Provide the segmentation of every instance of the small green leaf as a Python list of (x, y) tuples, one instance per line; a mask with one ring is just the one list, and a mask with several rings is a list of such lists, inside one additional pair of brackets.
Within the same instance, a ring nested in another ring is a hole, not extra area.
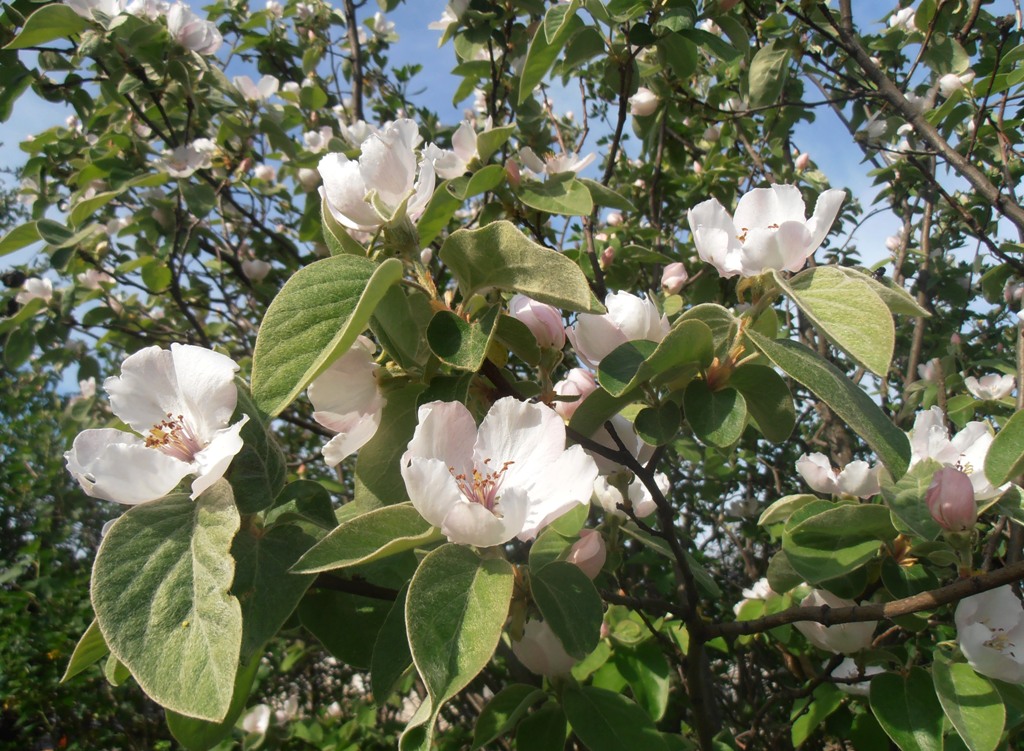
[(300, 392), (352, 345), (358, 335), (365, 330), (376, 307), (389, 288), (402, 278), (402, 263), (397, 259), (388, 259), (378, 266), (367, 259), (344, 254), (318, 261), (300, 270), (289, 279), (270, 305), (259, 330), (253, 359), (252, 392), (257, 406), (270, 416), (275, 416), (291, 403)]
[(401, 286), (390, 287), (377, 307), (370, 322), (370, 327), (378, 341), (388, 354), (403, 368), (407, 370), (419, 367), (426, 363), (430, 353), (426, 341), (426, 326), (433, 313), (427, 296), (417, 290), (406, 290)]
[(475, 293), (491, 288), (521, 293), (535, 300), (573, 311), (603, 313), (605, 308), (594, 298), (584, 274), (574, 262), (558, 252), (539, 245), (528, 238), (509, 221), (497, 221), (475, 230), (458, 230), (446, 239), (439, 253), (440, 260), (447, 264), (457, 279), (464, 299), (468, 299)]
[(626, 342), (601, 359), (597, 381), (613, 396), (620, 396), (657, 376), (664, 374), (668, 376), (690, 365), (708, 366), (713, 359), (713, 340), (710, 328), (701, 321), (690, 320), (681, 322), (674, 326), (660, 343), (643, 340)]
[(509, 125), (501, 126), (479, 133), (477, 137), (477, 152), (481, 162), (487, 162), (493, 154), (505, 144), (514, 132), (516, 127), (513, 123)]
[(505, 169), (503, 165), (493, 164), (482, 168), (468, 177), (462, 177), (451, 180), (446, 184), (445, 189), (461, 202), (475, 196), (493, 190), (505, 180)]
[(665, 751), (666, 746), (649, 715), (635, 703), (619, 693), (592, 686), (567, 686), (562, 696), (563, 707), (573, 731), (590, 751), (622, 751), (626, 749), (642, 749), (646, 751)]
[(88, 22), (68, 6), (63, 4), (51, 4), (40, 8), (31, 14), (16, 37), (2, 49), (13, 50), (41, 46), (52, 41), (77, 34), (90, 26)]
[(894, 425), (868, 395), (851, 381), (836, 367), (805, 346), (788, 340), (770, 340), (749, 329), (746, 334), (754, 346), (764, 354), (777, 366), (820, 398), (873, 449), (895, 478), (902, 477), (908, 467), (911, 452), (908, 437)]
[(562, 49), (575, 31), (584, 25), (574, 13), (566, 24), (560, 24), (564, 17), (556, 4), (547, 10), (547, 14), (559, 14), (558, 32), (549, 42), (542, 27), (538, 27), (529, 46), (520, 80), (517, 105), (521, 105), (531, 97), (554, 63)]
[(477, 320), (469, 322), (449, 310), (441, 310), (434, 314), (429, 323), (426, 334), (431, 351), (439, 360), (457, 369), (475, 372), (479, 370), (482, 365), (495, 332), (500, 312), (500, 306), (492, 306)]
[(999, 745), (1006, 719), (1006, 710), (1001, 697), (989, 680), (964, 663), (954, 663), (936, 649), (932, 666), (932, 677), (936, 694), (946, 715), (970, 751), (994, 751)]
[(749, 102), (751, 107), (759, 107), (773, 104), (777, 102), (785, 85), (791, 53), (789, 49), (778, 44), (778, 40), (772, 40), (756, 52), (750, 63), (749, 72)]
[(1024, 411), (1018, 411), (1004, 424), (989, 448), (985, 461), (984, 472), (992, 484), (998, 486), (1024, 473)]
[(682, 415), (678, 405), (670, 401), (666, 401), (658, 407), (650, 407), (642, 409), (637, 415), (634, 421), (634, 427), (639, 437), (648, 444), (655, 446), (666, 445), (671, 442), (679, 431)]
[(40, 240), (41, 238), (36, 222), (29, 222), (16, 227), (4, 235), (0, 242), (0, 257), (20, 249)]
[(627, 198), (598, 182), (594, 180), (585, 178), (578, 178), (578, 181), (585, 185), (589, 191), (594, 204), (617, 209), (624, 211), (636, 211), (636, 206)]
[(474, 731), (473, 748), (479, 748), (484, 746), (510, 731), (531, 706), (546, 696), (544, 691), (532, 685), (514, 683), (505, 687), (495, 694), (481, 712), (477, 720)]
[(726, 447), (738, 441), (746, 425), (747, 417), (747, 407), (745, 398), (738, 390), (728, 387), (715, 391), (711, 390), (704, 380), (695, 380), (689, 383), (684, 393), (683, 404), (687, 421), (698, 438), (709, 446)]
[(572, 171), (550, 176), (544, 181), (523, 178), (518, 194), (521, 201), (528, 206), (546, 213), (573, 216), (587, 216), (593, 211), (594, 203), (587, 186), (577, 179)]
[(839, 504), (824, 501), (804, 506), (791, 517), (783, 533), (783, 549), (791, 566), (811, 584), (816, 584), (847, 574), (875, 557), (883, 542), (895, 539), (897, 532), (891, 522), (888, 508), (875, 504)]
[(787, 384), (772, 368), (762, 365), (748, 364), (735, 369), (727, 384), (741, 393), (745, 400), (750, 417), (756, 422), (757, 427), (768, 440), (774, 443), (780, 443), (787, 440), (795, 427), (796, 417), (793, 399)]
[(109, 653), (106, 643), (95, 619), (94, 619), (76, 645), (60, 683), (64, 683), (77, 675), (90, 666), (94, 664)]
[(579, 0), (573, 0), (568, 3), (562, 3), (549, 9), (543, 20), (543, 28), (546, 40), (549, 45), (556, 39), (558, 35), (570, 21), (576, 12)]
[(812, 502), (821, 500), (816, 496), (809, 494), (798, 494), (786, 496), (772, 503), (760, 516), (758, 523), (761, 526), (786, 522), (795, 511)]
[(833, 266), (820, 266), (806, 270), (786, 281), (779, 272), (774, 272), (776, 282), (783, 290), (814, 323), (829, 341), (851, 356), (855, 361), (878, 375), (885, 375), (891, 362), (895, 341), (895, 329), (890, 310), (867, 281), (844, 272)]
[(500, 558), (482, 558), (468, 548), (453, 544), (447, 544), (428, 554), (421, 562), (410, 583), (406, 607), (406, 627), (414, 663), (428, 690), (432, 709), (426, 723), (427, 743), (431, 737), (434, 722), (442, 705), (464, 687), (487, 665), (494, 653), (502, 632), (513, 592), (514, 576), (511, 564)]
[(926, 493), (935, 472), (942, 467), (937, 461), (926, 459), (913, 466), (896, 484), (886, 473), (882, 473), (881, 484), (882, 496), (895, 517), (904, 525), (906, 530), (926, 540), (935, 540), (942, 530), (938, 523), (931, 517), (926, 501)]
[(823, 722), (841, 706), (844, 695), (836, 686), (826, 683), (816, 687), (811, 697), (796, 702), (791, 713), (791, 738), (794, 748), (800, 748), (814, 733)]
[(902, 751), (943, 751), (943, 711), (927, 671), (919, 667), (913, 667), (906, 677), (891, 673), (876, 675), (870, 682), (870, 706), (880, 725)]
[(229, 484), (222, 479), (193, 502), (187, 495), (172, 495), (160, 500), (132, 507), (111, 526), (98, 551), (92, 575), (92, 600), (97, 622), (113, 655), (128, 668), (145, 692), (164, 707), (185, 715), (219, 723), (230, 707), (239, 659), (243, 627), (241, 605), (229, 592), (236, 568), (229, 549), (240, 522)]
[(559, 639), (568, 654), (580, 660), (596, 647), (600, 637), (600, 628), (603, 616), (603, 606), (600, 596), (589, 578), (574, 564), (557, 561), (531, 572), (530, 585), (532, 595), (545, 621)]
[(529, 749), (533, 751), (562, 751), (565, 747), (566, 740), (568, 733), (567, 720), (563, 710), (556, 702), (550, 701), (539, 709), (529, 714), (520, 721), (517, 727), (515, 736), (517, 749)]
[(660, 721), (667, 710), (671, 686), (669, 665), (656, 640), (650, 639), (632, 648), (625, 647), (617, 648), (614, 654), (614, 662), (620, 673), (628, 682), (637, 704), (643, 707), (655, 722)]
[(417, 510), (409, 505), (402, 504), (378, 508), (349, 520), (340, 525), (305, 553), (292, 569), (295, 573), (314, 573), (364, 564), (440, 540), (443, 536), (421, 517)]

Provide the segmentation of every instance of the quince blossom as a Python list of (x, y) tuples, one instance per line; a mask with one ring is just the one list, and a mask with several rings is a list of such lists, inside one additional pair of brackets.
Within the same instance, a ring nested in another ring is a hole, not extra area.
[(169, 351), (153, 345), (128, 357), (122, 365), (121, 375), (106, 379), (104, 387), (110, 397), (111, 411), (138, 434), (112, 429), (88, 429), (79, 434), (65, 457), (68, 469), (89, 496), (132, 505), (158, 499), (172, 491), (185, 476), (194, 475), (190, 496), (194, 499), (220, 479), (243, 444), (240, 432), (248, 416), (229, 426), (238, 398), (233, 376), (239, 368), (229, 357), (200, 347), (174, 343)]
[(954, 617), (957, 630), (957, 639), (961, 650), (974, 670), (983, 675), (1010, 683), (1024, 683), (1024, 608), (1009, 584), (965, 599), (958, 604)]
[(124, 11), (125, 4), (123, 0), (64, 0), (65, 5), (69, 7), (78, 15), (84, 18), (97, 21), (104, 25)]
[(522, 294), (516, 294), (509, 300), (509, 311), (510, 315), (528, 327), (536, 339), (539, 346), (559, 350), (563, 348), (565, 343), (565, 331), (560, 310), (548, 304), (538, 302)]
[(668, 295), (673, 295), (679, 293), (689, 278), (683, 262), (674, 262), (666, 265), (663, 271), (661, 282), (662, 289)]
[(932, 459), (946, 466), (955, 467), (970, 477), (976, 500), (980, 501), (994, 498), (1009, 488), (1009, 482), (999, 487), (994, 487), (984, 473), (985, 458), (994, 438), (990, 428), (986, 422), (971, 421), (951, 439), (942, 410), (937, 406), (918, 413), (909, 435), (912, 453), (910, 467), (926, 459)]
[(361, 145), (361, 155), (357, 161), (349, 160), (344, 154), (330, 153), (321, 159), (318, 168), (324, 182), (320, 192), (333, 216), (344, 226), (353, 229), (372, 232), (393, 219), (401, 206), (405, 203), (407, 216), (414, 221), (422, 214), (434, 190), (435, 174), (433, 163), (429, 159), (417, 156), (415, 150), (421, 141), (417, 124), (410, 119), (402, 119), (389, 124), (366, 139)]
[(247, 75), (233, 77), (233, 83), (246, 101), (257, 103), (265, 102), (278, 92), (280, 84), (279, 79), (271, 75), (265, 75), (256, 83)]
[[(844, 623), (830, 626), (811, 621), (800, 621), (793, 625), (814, 645), (826, 651), (844, 654), (853, 654), (871, 645), (877, 621)], [(799, 603), (803, 607), (816, 607), (827, 606), (831, 608), (851, 607), (857, 605), (855, 601), (839, 597), (825, 590), (814, 589)]]
[(993, 373), (980, 378), (970, 377), (965, 378), (964, 383), (967, 389), (975, 398), (983, 400), (999, 400), (1011, 394), (1015, 387), (1016, 383), (1013, 375), (997, 374)]
[(547, 154), (543, 160), (528, 146), (519, 151), (519, 158), (528, 174), (537, 178), (569, 172), (579, 173), (596, 159), (596, 154), (592, 153), (584, 157), (580, 157), (578, 153), (566, 154)]
[(28, 278), (23, 283), (21, 289), (17, 294), (15, 298), (16, 302), (23, 305), (35, 299), (38, 299), (48, 303), (52, 299), (53, 293), (53, 288), (52, 281), (47, 278)]
[(850, 462), (841, 472), (833, 468), (828, 458), (820, 452), (809, 454), (804, 454), (796, 461), (796, 469), (811, 488), (820, 493), (834, 495), (850, 495), (862, 498), (868, 498), (880, 492), (880, 486), (877, 473), (877, 467), (872, 468), (867, 462), (861, 461)]
[(567, 653), (558, 637), (545, 621), (531, 619), (525, 622), (521, 640), (512, 642), (512, 651), (521, 664), (535, 674), (550, 677), (567, 676), (577, 661)]
[(754, 189), (739, 199), (734, 217), (714, 198), (704, 201), (688, 211), (688, 220), (699, 257), (714, 266), (723, 278), (757, 276), (771, 269), (795, 272), (800, 270), (826, 237), (838, 213), (846, 194), (844, 190), (830, 189), (820, 194), (811, 219), (806, 219), (804, 202), (796, 185), (775, 185), (769, 188)]
[(374, 344), (366, 337), (360, 336), (352, 347), (313, 381), (307, 392), (315, 410), (312, 416), (316, 422), (338, 434), (321, 449), (328, 466), (333, 467), (367, 443), (377, 431), (385, 401), (378, 387), (376, 373), (379, 366), (373, 361)]
[(569, 421), (576, 410), (587, 396), (598, 388), (594, 375), (588, 370), (579, 367), (570, 369), (564, 378), (553, 386), (553, 390), (556, 395), (564, 397), (579, 397), (572, 401), (555, 401), (553, 405), (554, 409), (565, 421)]
[(620, 345), (629, 341), (644, 340), (659, 342), (668, 334), (670, 327), (667, 317), (661, 314), (651, 299), (643, 299), (627, 292), (613, 292), (606, 297), (605, 302), (608, 312), (604, 314), (579, 314), (575, 323), (565, 331), (579, 358), (588, 365), (596, 369), (602, 359)]
[(180, 178), (190, 177), (196, 171), (200, 169), (209, 169), (212, 165), (212, 157), (217, 148), (212, 140), (205, 138), (200, 138), (185, 146), (179, 146), (170, 151), (165, 152), (163, 157), (158, 163), (171, 177)]
[(224, 41), (216, 25), (194, 14), (188, 6), (181, 2), (177, 2), (171, 5), (167, 13), (168, 30), (171, 36), (183, 46), (188, 49), (203, 55), (214, 55)]
[[(456, 130), (452, 137), (452, 150), (443, 150), (433, 144), (429, 144), (425, 152), (425, 157), (431, 160), (438, 175), (443, 179), (450, 180), (465, 174), (470, 163), (479, 156), (477, 145), (478, 136), (472, 123), (468, 120), (464, 120)], [(484, 133), (492, 129), (492, 119), (488, 116), (484, 128)]]
[(635, 116), (648, 116), (654, 113), (657, 109), (659, 102), (658, 96), (648, 88), (641, 86), (634, 95), (629, 98), (630, 113)]
[(495, 402), (478, 428), (469, 410), (462, 403), (434, 401), (418, 408), (419, 423), (401, 461), (401, 472), (412, 504), (429, 523), (439, 528), (452, 542), (483, 547), (500, 545), (516, 537), (524, 541), (532, 539), (545, 526), (577, 504), (588, 504), (598, 467), (579, 445), (565, 449), (565, 425), (555, 412), (544, 404), (530, 404), (506, 397)]

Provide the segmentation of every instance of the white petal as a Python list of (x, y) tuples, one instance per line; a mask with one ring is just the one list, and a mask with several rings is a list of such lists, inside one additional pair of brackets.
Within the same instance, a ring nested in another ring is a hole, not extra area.
[(499, 471), (506, 462), (508, 467), (503, 476), (503, 486), (531, 487), (543, 479), (555, 460), (565, 449), (565, 424), (554, 410), (544, 405), (522, 402), (512, 397), (505, 397), (494, 403), (481, 423), (474, 449), (475, 464), (479, 470), (486, 459), (492, 471)]
[(621, 330), (608, 316), (595, 314), (578, 314), (576, 323), (566, 330), (566, 334), (573, 348), (580, 359), (589, 366), (596, 369), (601, 360), (618, 346), (629, 340)]
[(462, 121), (452, 137), (453, 150), (464, 163), (468, 163), (477, 156), (477, 135), (473, 126), (469, 121)]
[(460, 491), (447, 463), (439, 459), (413, 456), (411, 450), (403, 455), (401, 462), (401, 472), (408, 494), (413, 505), (423, 518), (433, 526), (441, 528), (449, 512), (456, 504), (468, 502)]
[[(334, 467), (344, 459), (353, 454), (361, 448), (375, 435), (380, 423), (380, 411), (365, 415), (361, 415), (357, 413), (349, 413), (345, 424), (340, 427), (330, 427), (339, 432), (321, 450), (328, 467)], [(314, 419), (326, 425), (324, 421), (317, 417), (318, 413), (314, 413)]]
[(368, 192), (367, 187), (361, 175), (358, 163), (348, 160), (344, 155), (332, 153), (324, 156), (319, 163), (318, 170), (323, 182), (320, 193), (325, 198), (333, 216), (343, 225), (350, 228), (365, 231), (375, 231), (382, 223), (380, 218), (365, 199)]
[(794, 221), (802, 224), (806, 222), (805, 206), (799, 190), (796, 186), (775, 184), (770, 188), (758, 188), (750, 191), (740, 198), (733, 216), (733, 223), (740, 231), (758, 228), (766, 228), (772, 225), (780, 225), (784, 222)]
[(473, 450), (477, 435), (476, 424), (468, 409), (462, 403), (434, 401), (420, 406), (418, 412), (418, 423), (405, 456), (438, 459), (447, 466), (454, 466), (457, 472), (471, 473), (472, 469)]
[(796, 461), (796, 469), (811, 489), (820, 493), (832, 495), (838, 493), (837, 478), (830, 461), (825, 455), (819, 452), (815, 452), (809, 455), (805, 454)]
[(840, 493), (851, 495), (862, 498), (868, 498), (880, 492), (880, 487), (877, 470), (864, 461), (852, 461), (839, 474), (837, 478), (837, 486)]
[(187, 417), (191, 416), (191, 423), (201, 438), (209, 440), (215, 431), (227, 426), (234, 412), (237, 402), (237, 388), (234, 383), (234, 376), (240, 367), (227, 356), (202, 347), (174, 343), (170, 350), (180, 398)]
[(590, 498), (598, 472), (595, 462), (580, 446), (573, 446), (563, 452), (545, 474), (538, 479), (524, 524), (517, 536), (522, 541), (533, 539), (539, 531), (576, 505), (589, 503)]
[(415, 154), (404, 142), (399, 132), (390, 127), (384, 131), (376, 134), (363, 143), (358, 164), (361, 176), (368, 190), (377, 192), (383, 202), (391, 209), (395, 209), (413, 190), (417, 166)]
[(807, 227), (810, 233), (809, 245), (812, 252), (819, 247), (829, 232), (846, 197), (846, 191), (838, 189), (829, 189), (819, 195), (812, 217), (807, 222)]
[(85, 430), (77, 436), (71, 450), (65, 454), (68, 469), (74, 475), (88, 495), (121, 503), (134, 505), (161, 498), (173, 490), (190, 471), (190, 465), (153, 449), (147, 448), (139, 437), (125, 432), (111, 429)]
[(526, 491), (520, 488), (508, 488), (501, 493), (498, 506), (493, 513), (482, 505), (464, 499), (450, 507), (443, 523), (441, 529), (451, 542), (486, 547), (502, 544), (510, 540), (522, 526), (529, 501)]
[(247, 415), (243, 415), (242, 419), (233, 425), (216, 432), (210, 443), (196, 455), (191, 471), (197, 475), (191, 486), (192, 490), (191, 498), (195, 499), (224, 475), (231, 462), (244, 445), (239, 432), (249, 419)]
[(307, 394), (316, 411), (313, 418), (329, 429), (340, 432), (343, 428), (324, 421), (327, 415), (335, 415), (345, 422), (349, 413), (370, 414), (380, 409), (383, 403), (375, 375), (378, 366), (373, 362), (372, 343), (368, 347), (358, 342), (328, 367), (308, 388)]

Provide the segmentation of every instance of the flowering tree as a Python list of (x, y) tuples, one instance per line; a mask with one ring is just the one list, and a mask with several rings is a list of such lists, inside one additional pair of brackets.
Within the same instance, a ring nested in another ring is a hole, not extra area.
[[(1018, 744), (1024, 719), (1023, 421), (1021, 389), (1024, 210), (1017, 201), (1020, 27), (977, 1), (894, 8), (884, 28), (867, 30), (849, 2), (453, 1), (433, 25), (458, 77), (457, 101), (476, 96), (462, 123), (447, 123), (409, 96), (419, 67), (388, 64), (395, 31), (387, 16), (355, 2), (216, 3), (201, 17), (190, 6), (147, 0), (6, 5), (0, 115), (11, 117), (24, 90), (73, 107), (73, 117), (25, 142), (22, 193), (33, 216), (0, 238), (0, 253), (39, 248), (8, 294), (4, 355), (8, 370), (77, 368), (84, 388), (65, 462), (87, 502), (123, 504), (96, 551), (89, 593), (95, 618), (70, 656), (67, 681), (103, 660), (111, 683), (131, 680), (165, 710), (170, 731), (185, 748), (273, 745), (548, 748), (873, 748), (994, 750)], [(797, 126), (828, 111), (849, 130), (899, 227), (881, 261), (865, 268), (856, 245), (862, 209), (797, 147)], [(271, 710), (253, 690), (269, 650), (314, 639), (356, 673), (322, 704), (294, 699)], [(556, 84), (579, 97), (580, 119), (558, 111), (548, 92)], [(87, 392), (100, 379), (107, 398)]]

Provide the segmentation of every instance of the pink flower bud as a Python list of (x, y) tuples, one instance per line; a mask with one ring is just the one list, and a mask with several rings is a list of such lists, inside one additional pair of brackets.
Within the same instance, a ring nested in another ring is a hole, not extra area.
[(535, 301), (525, 295), (517, 294), (509, 302), (509, 311), (512, 316), (528, 327), (541, 347), (556, 349), (561, 349), (565, 343), (565, 333), (563, 321), (560, 311), (552, 306)]
[(694, 161), (692, 165), (692, 169), (695, 174), (702, 174), (704, 170), (702, 165), (699, 161)]
[(527, 620), (524, 626), (522, 640), (512, 642), (511, 646), (513, 653), (522, 664), (533, 673), (550, 677), (568, 675), (576, 661), (565, 650), (561, 642), (546, 622), (537, 620)]
[(250, 259), (242, 262), (241, 267), (246, 277), (255, 282), (260, 282), (265, 278), (272, 268), (270, 263), (259, 259)]
[(298, 179), (303, 189), (308, 192), (315, 190), (319, 185), (321, 181), (320, 173), (317, 170), (308, 168), (299, 168), (297, 175)]
[(688, 279), (688, 275), (684, 265), (680, 262), (675, 262), (667, 265), (663, 272), (661, 283), (662, 287), (666, 294), (671, 295), (677, 294), (682, 288)]
[(612, 212), (607, 215), (606, 222), (608, 225), (613, 227), (622, 225), (624, 220), (623, 216), (621, 212)]
[(580, 568), (589, 578), (593, 579), (599, 574), (605, 563), (607, 554), (604, 538), (598, 531), (590, 529), (582, 529), (579, 534), (580, 539), (572, 546), (566, 560)]
[(926, 494), (926, 500), (931, 517), (947, 531), (960, 532), (970, 530), (977, 520), (977, 507), (974, 494), (974, 489), (970, 479), (965, 473), (953, 467), (944, 467), (936, 472)]
[(505, 163), (506, 178), (513, 189), (518, 189), (521, 182), (521, 172), (519, 166), (516, 161), (512, 159), (508, 159)]
[(421, 263), (425, 266), (429, 265), (431, 261), (433, 256), (433, 252), (431, 248), (424, 248), (420, 253), (420, 259)]
[(809, 153), (803, 152), (796, 158), (795, 162), (795, 166), (798, 171), (803, 171), (809, 166), (810, 162), (810, 158)]
[(954, 346), (960, 346), (962, 343), (962, 339), (958, 333), (953, 333), (950, 338), (950, 343)]
[(553, 403), (554, 409), (564, 420), (568, 421), (587, 395), (596, 390), (597, 386), (596, 381), (592, 373), (582, 368), (573, 368), (568, 373), (565, 378), (554, 386), (555, 394), (561, 396), (579, 396), (575, 401), (557, 401)]
[(615, 250), (611, 247), (606, 247), (602, 252), (600, 258), (600, 266), (603, 270), (609, 268), (613, 261), (615, 256)]

